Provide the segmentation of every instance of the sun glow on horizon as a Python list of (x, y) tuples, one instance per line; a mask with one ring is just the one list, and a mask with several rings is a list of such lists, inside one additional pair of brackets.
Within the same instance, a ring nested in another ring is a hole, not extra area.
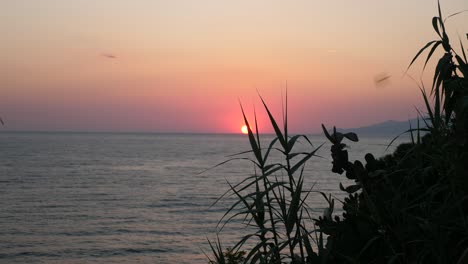
[(241, 133), (244, 134), (248, 134), (248, 129), (246, 125), (245, 125), (241, 127)]
[[(287, 80), (291, 133), (320, 133), (322, 121), (342, 127), (359, 127), (387, 120), (404, 120), (417, 114), (413, 107), (426, 108), (419, 90), (411, 78), (398, 78), (423, 44), (435, 38), (427, 23), (437, 12), (435, 5), (423, 0), (407, 1), (330, 1), (235, 1), (160, 1), (142, 0), (136, 5), (130, 1), (64, 1), (45, 0), (41, 1), (0, 1), (1, 35), (5, 35), (0, 50), (0, 116), (9, 123), (0, 130), (105, 131), (118, 131), (247, 134), (247, 130), (240, 128), (245, 124), (237, 100), (262, 106), (257, 93), (261, 94), (276, 117), (281, 117), (281, 94)], [(453, 0), (442, 9), (446, 15), (467, 9), (467, 0)], [(465, 14), (450, 19), (452, 33), (468, 31)], [(274, 133), (266, 114), (257, 121), (261, 133)], [(418, 77), (425, 61), (419, 59), (407, 75)], [(349, 27), (348, 21), (353, 21), (359, 31)], [(435, 63), (428, 63), (427, 73), (433, 70)], [(251, 121), (251, 130), (258, 133), (256, 124)], [(423, 81), (431, 83), (430, 74), (426, 74)]]

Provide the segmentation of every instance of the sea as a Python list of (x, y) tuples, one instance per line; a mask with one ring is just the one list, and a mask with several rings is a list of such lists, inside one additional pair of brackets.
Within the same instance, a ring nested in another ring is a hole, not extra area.
[[(53, 132), (0, 132), (0, 263), (207, 263), (211, 254), (208, 241), (219, 241), (226, 247), (232, 246), (248, 231), (241, 221), (225, 224), (220, 220), (229, 207), (237, 200), (229, 193), (219, 200), (229, 189), (229, 184), (236, 184), (255, 173), (254, 164), (246, 159), (232, 159), (238, 157), (253, 158), (251, 153), (229, 156), (250, 150), (247, 135), (207, 134), (91, 133)], [(332, 195), (339, 214), (340, 200), (345, 196), (339, 189), (339, 184), (351, 184), (345, 177), (331, 172), (330, 146), (325, 137), (314, 135), (297, 142), (298, 151), (311, 151), (320, 147), (315, 156), (307, 162), (304, 170), (305, 188), (313, 190), (308, 197), (308, 205), (317, 216), (322, 214), (326, 203), (319, 191)], [(349, 143), (350, 160), (361, 159), (369, 152), (379, 156), (390, 154), (396, 144), (386, 149), (392, 137), (364, 137), (357, 143)], [(274, 137), (270, 135), (261, 135), (262, 147), (266, 147)]]

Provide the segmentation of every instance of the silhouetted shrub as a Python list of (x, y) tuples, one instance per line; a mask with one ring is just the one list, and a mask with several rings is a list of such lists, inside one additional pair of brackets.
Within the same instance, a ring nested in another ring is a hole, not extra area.
[[(430, 42), (422, 48), (411, 62), (410, 66), (429, 47), (426, 64), (436, 49), (441, 46), (445, 52), (436, 65), (430, 96), (425, 92), (424, 85), (420, 87), (427, 111), (420, 117), (425, 124), (425, 128), (409, 129), (412, 141), (399, 145), (392, 154), (379, 158), (369, 153), (364, 155), (365, 164), (358, 160), (351, 163), (344, 140), (358, 141), (358, 136), (353, 133), (330, 132), (323, 126), (324, 134), (331, 143), (332, 172), (344, 175), (355, 183), (349, 186), (338, 186), (349, 195), (344, 199), (342, 215), (333, 215), (335, 203), (331, 195), (321, 194), (329, 204), (322, 217), (312, 219), (306, 200), (312, 189), (306, 189), (303, 185), (303, 169), (306, 162), (314, 156), (319, 147), (306, 152), (294, 152), (295, 144), (299, 138), (311, 143), (305, 135), (288, 136), (287, 115), (287, 103), (284, 118), (284, 128), (280, 129), (265, 103), (262, 99), (277, 137), (262, 149), (258, 131), (253, 133), (245, 116), (251, 150), (241, 154), (251, 153), (255, 158), (244, 158), (255, 164), (256, 172), (237, 185), (230, 185), (230, 193), (239, 198), (226, 213), (227, 222), (236, 217), (243, 219), (245, 224), (255, 228), (254, 232), (246, 235), (231, 249), (223, 250), (219, 241), (214, 245), (210, 243), (215, 260), (210, 263), (432, 263), (468, 263), (468, 82), (466, 78), (468, 74), (467, 60), (462, 43), (462, 56), (458, 55), (452, 47), (448, 38), (439, 5), (439, 14), (431, 21), (439, 39)], [(282, 162), (269, 160), (273, 151), (280, 153)], [(254, 244), (243, 254), (241, 250), (248, 240)], [(309, 231), (310, 226), (318, 227)]]
[[(324, 132), (332, 143), (333, 172), (339, 173), (346, 172), (346, 177), (355, 180), (355, 184), (343, 189), (349, 193), (343, 204), (344, 215), (333, 219), (321, 217), (315, 222), (327, 236), (328, 263), (456, 263), (468, 260), (462, 258), (468, 247), (468, 150), (467, 145), (468, 133), (468, 83), (465, 78), (468, 74), (467, 60), (464, 52), (462, 57), (456, 54), (450, 44), (439, 7), (439, 16), (433, 18), (433, 26), (440, 39), (428, 43), (416, 56), (410, 65), (417, 59), (423, 50), (432, 46), (426, 61), (430, 58), (436, 48), (442, 46), (445, 52), (436, 67), (431, 93), (434, 103), (432, 104), (423, 87), (420, 87), (426, 104), (427, 118), (421, 117), (427, 126), (426, 135), (421, 138), (419, 128), (407, 132), (412, 134), (413, 142), (399, 145), (393, 153), (377, 160), (370, 154), (366, 154), (364, 166), (360, 161), (350, 162), (343, 143), (335, 138), (344, 138), (335, 130), (331, 135), (324, 127)], [(412, 133), (417, 133), (416, 140)]]

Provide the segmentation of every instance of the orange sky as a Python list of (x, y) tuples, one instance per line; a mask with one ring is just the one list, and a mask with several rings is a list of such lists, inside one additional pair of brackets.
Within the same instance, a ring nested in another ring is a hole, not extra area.
[[(359, 126), (391, 119), (403, 120), (416, 116), (414, 106), (423, 106), (417, 87), (402, 74), (412, 57), (426, 42), (435, 38), (430, 21), (436, 13), (436, 1), (418, 0), (304, 1), (218, 1), (214, 0), (134, 1), (58, 1), (46, 0), (36, 1), (0, 1), (2, 43), (0, 47), (0, 115), (8, 125), (1, 129), (14, 130), (121, 131), (184, 132), (239, 132), (243, 122), (237, 98), (242, 101), (251, 118), (254, 104), (259, 112), (260, 130), (271, 132), (257, 95), (257, 90), (263, 95), (278, 118), (281, 112), (281, 96), (288, 81), (290, 124), (292, 131), (304, 133), (318, 132), (321, 123), (343, 127)], [(449, 19), (447, 25), (453, 39), (468, 32), (468, 14)], [(449, 14), (468, 8), (466, 0), (441, 1), (444, 13)], [(389, 83), (381, 87), (375, 87), (374, 77), (383, 72), (392, 76)], [(421, 68), (419, 63), (410, 73), (418, 78)], [(426, 75), (430, 78), (430, 66)]]

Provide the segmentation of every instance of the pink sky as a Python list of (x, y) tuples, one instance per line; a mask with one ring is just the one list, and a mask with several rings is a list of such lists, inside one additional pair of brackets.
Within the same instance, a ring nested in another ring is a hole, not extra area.
[[(292, 131), (304, 133), (319, 132), (321, 123), (343, 127), (355, 127), (392, 119), (403, 120), (416, 116), (415, 107), (421, 107), (422, 103), (417, 86), (402, 74), (415, 53), (427, 42), (435, 38), (430, 21), (437, 11), (436, 1), (418, 0), (377, 1), (373, 0), (351, 1), (217, 1), (213, 0), (177, 1), (18, 1), (0, 1), (2, 43), (0, 49), (0, 115), (8, 125), (1, 129), (13, 130), (122, 131), (238, 133), (243, 122), (238, 100), (242, 101), (251, 119), (254, 104), (259, 114), (260, 130), (271, 132), (257, 94), (258, 89), (279, 119), (281, 112), (281, 97), (288, 81), (290, 125)], [(468, 14), (450, 18), (446, 25), (453, 39), (468, 32)], [(466, 0), (441, 1), (444, 13), (449, 14), (468, 8)], [(386, 86), (376, 87), (374, 77), (384, 72), (392, 76)], [(416, 78), (420, 77), (421, 63), (409, 72)], [(430, 78), (432, 68), (428, 67), (426, 77)]]

